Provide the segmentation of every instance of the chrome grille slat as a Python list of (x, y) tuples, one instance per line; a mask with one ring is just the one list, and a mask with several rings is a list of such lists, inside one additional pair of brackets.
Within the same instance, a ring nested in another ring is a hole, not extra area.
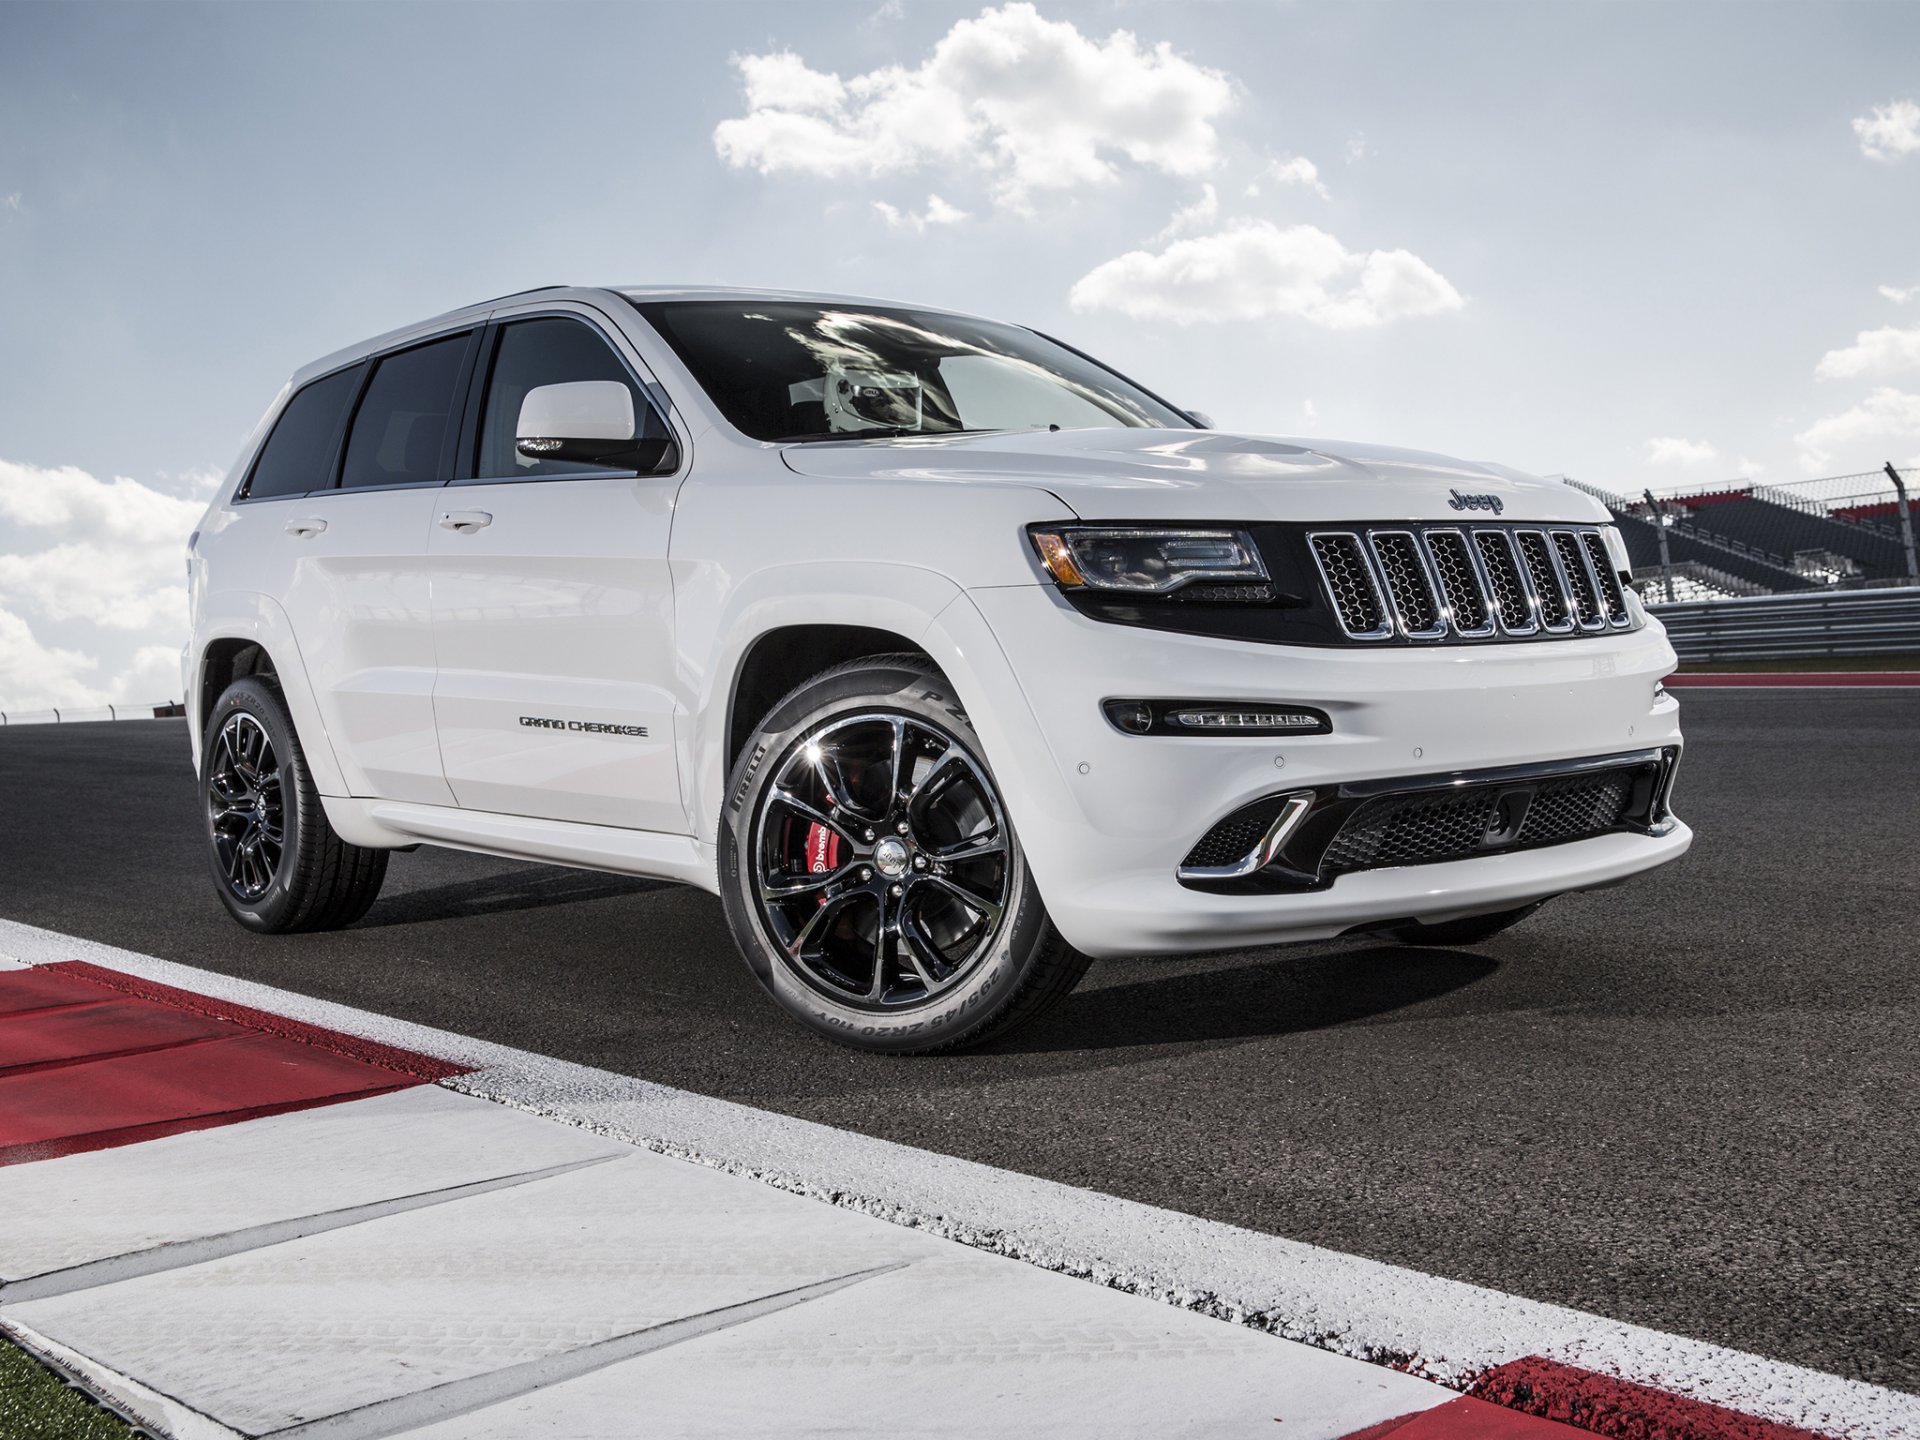
[(1494, 634), (1495, 620), (1489, 598), (1491, 589), (1464, 534), (1456, 530), (1428, 530), (1422, 535), (1431, 569), (1437, 580), (1453, 632), (1465, 638), (1477, 638)]
[(1623, 589), (1602, 536), (1596, 530), (1581, 533), (1581, 539), (1601, 588), (1601, 596), (1608, 621), (1612, 626), (1623, 628), (1631, 624), (1631, 616), (1625, 601)]
[(1550, 636), (1559, 638), (1631, 628), (1635, 621), (1600, 527), (1503, 523), (1462, 528), (1456, 525), (1358, 525), (1348, 529), (1310, 532), (1307, 540), (1340, 629), (1352, 641), (1463, 641)]
[(1350, 639), (1365, 640), (1390, 638), (1393, 632), (1379, 584), (1359, 536), (1351, 532), (1310, 533), (1309, 545), (1340, 624)]
[(1602, 609), (1598, 582), (1591, 569), (1591, 562), (1574, 531), (1556, 529), (1549, 533), (1562, 577), (1567, 585), (1575, 617), (1582, 628), (1588, 630), (1606, 629), (1607, 621)]
[(1372, 531), (1369, 536), (1372, 551), (1393, 610), (1395, 622), (1401, 634), (1411, 639), (1437, 639), (1447, 634), (1448, 625), (1434, 580), (1412, 531)]
[(1528, 529), (1513, 532), (1528, 578), (1537, 600), (1541, 628), (1550, 633), (1564, 634), (1576, 629), (1571, 600), (1545, 531)]
[(1539, 632), (1538, 607), (1511, 533), (1499, 530), (1477, 530), (1475, 534), (1476, 550), (1502, 630), (1510, 636), (1532, 636)]

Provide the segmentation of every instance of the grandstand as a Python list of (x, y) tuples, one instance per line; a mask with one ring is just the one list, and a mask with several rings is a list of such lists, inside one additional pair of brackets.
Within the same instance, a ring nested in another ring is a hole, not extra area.
[[(1920, 584), (1901, 534), (1894, 487), (1884, 473), (1875, 473), (1775, 486), (1740, 482), (1693, 494), (1660, 498), (1658, 514), (1646, 501), (1630, 499), (1569, 478), (1565, 482), (1601, 500), (1612, 513), (1625, 540), (1636, 575), (1651, 598), (1667, 599), (1665, 581), (1672, 579), (1673, 600), (1728, 598), (1746, 595), (1868, 588)], [(1664, 518), (1670, 570), (1663, 567), (1660, 534)], [(1920, 471), (1903, 471), (1902, 478), (1910, 485), (1920, 481)]]

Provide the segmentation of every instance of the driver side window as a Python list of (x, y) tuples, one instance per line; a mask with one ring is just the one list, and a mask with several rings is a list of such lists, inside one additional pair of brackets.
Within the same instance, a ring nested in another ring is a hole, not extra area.
[(624, 363), (600, 334), (585, 322), (565, 317), (539, 317), (503, 325), (497, 339), (482, 418), (476, 479), (534, 478), (599, 472), (622, 473), (631, 467), (574, 460), (537, 459), (521, 454), (516, 445), (518, 419), (527, 394), (538, 387), (584, 381), (611, 381), (624, 385), (631, 392), (637, 442), (669, 440), (672, 433), (653, 409)]

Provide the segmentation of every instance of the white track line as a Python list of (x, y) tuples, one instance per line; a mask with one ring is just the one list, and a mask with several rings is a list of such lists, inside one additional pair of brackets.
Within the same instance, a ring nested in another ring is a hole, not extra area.
[(32, 965), (77, 960), (473, 1067), (445, 1086), (1060, 1272), (1462, 1386), (1491, 1367), (1533, 1354), (1848, 1440), (1920, 1440), (1920, 1397), (1529, 1299), (686, 1092), (0, 919), (0, 954)]

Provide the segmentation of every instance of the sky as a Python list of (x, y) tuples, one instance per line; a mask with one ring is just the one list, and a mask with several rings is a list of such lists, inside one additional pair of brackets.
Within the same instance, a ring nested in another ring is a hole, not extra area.
[(804, 287), (919, 301), (1034, 324), (1237, 431), (1411, 445), (1634, 492), (1852, 473), (1920, 459), (1920, 9), (1907, 3), (1786, 4), (922, 3), (56, 5), (0, 0), (0, 710), (172, 699), (185, 632), (182, 545), (215, 485), (291, 370), (340, 346), (465, 303), (538, 285), (682, 282)]

